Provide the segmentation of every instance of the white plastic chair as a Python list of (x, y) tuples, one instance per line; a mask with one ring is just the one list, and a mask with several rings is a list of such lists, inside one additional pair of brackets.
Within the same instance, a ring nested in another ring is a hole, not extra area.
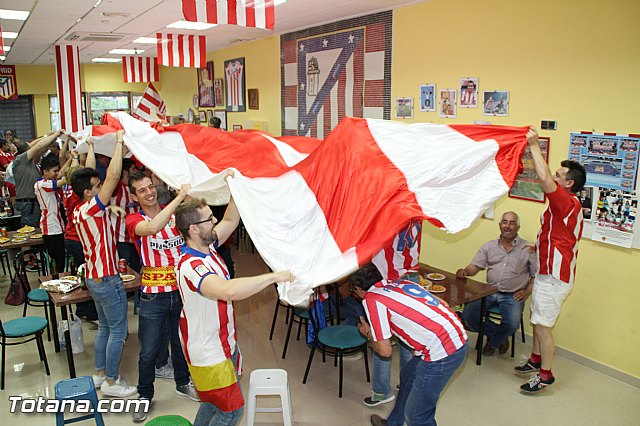
[[(255, 413), (268, 412), (282, 412), (285, 426), (293, 426), (293, 416), (292, 407), (289, 390), (288, 375), (286, 371), (281, 369), (258, 369), (251, 372), (247, 408), (247, 426), (253, 426), (255, 419)], [(257, 397), (266, 395), (279, 395), (281, 400), (281, 406), (277, 408), (256, 408)]]

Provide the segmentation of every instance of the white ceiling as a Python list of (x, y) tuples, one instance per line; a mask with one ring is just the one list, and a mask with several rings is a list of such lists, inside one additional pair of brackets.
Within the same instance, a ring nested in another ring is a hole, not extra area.
[[(6, 55), (5, 64), (32, 64), (45, 65), (54, 63), (54, 45), (67, 43), (64, 38), (74, 32), (92, 32), (128, 34), (119, 42), (86, 42), (74, 43), (80, 46), (81, 62), (86, 63), (97, 57), (111, 57), (118, 58), (122, 55), (110, 55), (109, 51), (116, 48), (135, 48), (145, 50), (142, 56), (156, 56), (156, 45), (131, 43), (137, 37), (154, 37), (157, 32), (207, 35), (207, 51), (212, 51), (247, 41), (268, 37), (331, 22), (420, 2), (425, 0), (290, 0), (276, 7), (276, 22), (274, 31), (228, 25), (220, 25), (205, 31), (178, 30), (165, 28), (169, 23), (182, 19), (181, 0), (83, 0), (0, 0), (0, 9), (31, 10), (28, 21), (2, 20), (2, 29), (6, 32), (20, 32), (16, 40), (4, 39), (4, 44), (12, 47)], [(107, 16), (111, 13), (123, 14), (128, 16)]]

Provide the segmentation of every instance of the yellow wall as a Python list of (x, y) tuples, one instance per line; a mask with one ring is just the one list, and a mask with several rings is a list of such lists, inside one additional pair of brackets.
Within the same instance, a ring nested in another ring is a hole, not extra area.
[[(538, 125), (543, 118), (557, 120), (558, 131), (540, 131), (541, 135), (551, 137), (550, 165), (554, 169), (567, 157), (569, 132), (573, 130), (593, 130), (597, 132), (640, 132), (637, 101), (640, 97), (637, 77), (640, 66), (640, 29), (636, 22), (640, 12), (640, 2), (633, 0), (618, 0), (603, 3), (590, 0), (547, 0), (531, 1), (489, 0), (478, 2), (467, 0), (435, 0), (396, 10), (394, 14), (392, 97), (418, 97), (418, 84), (436, 83), (438, 88), (456, 88), (461, 77), (479, 77), (479, 90), (510, 90), (510, 117), (484, 117), (480, 109), (458, 109), (458, 119), (439, 118), (437, 112), (422, 113), (415, 109), (414, 116), (416, 122), (467, 123), (484, 119), (495, 124)], [(640, 296), (640, 286), (631, 266), (640, 264), (640, 251), (621, 249), (584, 239), (580, 245), (575, 288), (563, 307), (554, 334), (558, 346), (640, 378), (640, 329), (635, 313)], [(467, 264), (481, 243), (498, 236), (497, 220), (480, 220), (470, 229), (457, 235), (449, 235), (431, 226), (425, 226), (421, 257), (423, 261), (452, 271)], [(520, 213), (522, 220), (521, 237), (534, 241), (544, 205), (504, 197), (496, 206), (496, 218), (509, 209)]]

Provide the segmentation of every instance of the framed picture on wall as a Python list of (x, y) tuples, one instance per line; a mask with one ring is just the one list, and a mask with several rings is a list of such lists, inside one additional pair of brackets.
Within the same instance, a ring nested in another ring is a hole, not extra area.
[(213, 114), (213, 110), (208, 110), (206, 111), (207, 115), (207, 125), (209, 124), (214, 115)]
[(202, 124), (207, 124), (206, 110), (200, 110), (198, 114), (199, 122)]
[(221, 120), (221, 123), (220, 128), (226, 130), (227, 130), (227, 121), (226, 110), (214, 110), (213, 115)]
[[(523, 172), (518, 175), (513, 185), (509, 191), (509, 197), (544, 203), (546, 200), (546, 196), (542, 187), (538, 180), (538, 176), (534, 168), (533, 161), (529, 147), (527, 145), (522, 157), (522, 161), (524, 168)], [(548, 164), (550, 137), (539, 137), (539, 143), (543, 156)]]
[(207, 62), (206, 67), (198, 69), (198, 99), (199, 107), (215, 107), (214, 84), (214, 75), (213, 62)]
[(439, 116), (445, 118), (456, 118), (456, 89), (439, 89)]
[(226, 108), (227, 112), (246, 112), (245, 75), (245, 58), (236, 58), (224, 62), (225, 82), (225, 88)]
[(259, 109), (259, 93), (258, 89), (248, 89), (248, 105), (249, 109), (253, 109), (255, 110)]
[(395, 102), (396, 104), (396, 118), (413, 118), (413, 98), (396, 98)]
[(215, 79), (214, 82), (214, 88), (215, 106), (219, 107), (223, 107), (224, 106), (223, 85), (223, 79)]
[(425, 85), (420, 85), (420, 112), (431, 112), (435, 111), (435, 84), (427, 84)]
[(242, 130), (243, 128), (243, 126), (241, 125), (233, 125), (233, 129), (234, 131), (237, 130)]
[(509, 91), (484, 91), (483, 94), (483, 115), (504, 116), (509, 116)]

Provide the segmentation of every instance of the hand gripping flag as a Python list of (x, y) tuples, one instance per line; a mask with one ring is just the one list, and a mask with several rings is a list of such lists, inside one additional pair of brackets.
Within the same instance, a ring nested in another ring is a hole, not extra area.
[(409, 125), (381, 120), (345, 118), (323, 142), (303, 137), (275, 137), (256, 131), (228, 132), (196, 125), (153, 126), (118, 112), (117, 117), (125, 130), (125, 141), (135, 156), (173, 188), (190, 182), (193, 196), (204, 197), (209, 203), (224, 204), (228, 199), (221, 171), (231, 168), (236, 170), (234, 178), (228, 178), (228, 185), (252, 240), (266, 263), (274, 270), (290, 269), (296, 277), (296, 282), (281, 284), (279, 290), (282, 298), (293, 304), (304, 303), (315, 286), (334, 281), (351, 273), (367, 262), (413, 220), (425, 220), (452, 233), (458, 232), (470, 226), (483, 212), (508, 191), (521, 167), (520, 158), (525, 148), (527, 127), (464, 125), (447, 125), (419, 123)]
[(241, 26), (261, 28), (273, 30), (275, 23), (275, 6), (273, 0), (182, 0), (182, 8), (184, 20), (194, 22), (202, 22), (214, 24), (229, 24)]

